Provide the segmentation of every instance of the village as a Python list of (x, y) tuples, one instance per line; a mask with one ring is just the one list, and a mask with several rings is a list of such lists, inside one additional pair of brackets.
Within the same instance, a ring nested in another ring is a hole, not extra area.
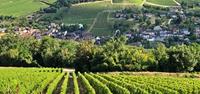
[[(177, 8), (171, 8), (167, 11), (158, 10), (150, 9), (143, 9), (139, 11), (138, 10), (130, 9), (119, 10), (115, 12), (112, 13), (113, 17), (113, 19), (116, 19), (116, 23), (120, 21), (120, 24), (114, 24), (112, 28), (113, 30), (113, 35), (101, 36), (92, 35), (92, 33), (87, 31), (88, 28), (87, 25), (81, 23), (77, 24), (73, 24), (55, 23), (52, 22), (47, 24), (45, 29), (40, 29), (29, 27), (17, 27), (17, 26), (13, 28), (13, 32), (23, 37), (32, 36), (33, 36), (37, 39), (41, 39), (43, 35), (44, 36), (50, 36), (54, 38), (62, 39), (75, 40), (93, 40), (98, 44), (100, 44), (113, 37), (124, 35), (125, 36), (130, 40), (135, 40), (128, 43), (131, 44), (141, 44), (140, 47), (143, 43), (143, 41), (156, 42), (165, 42), (170, 38), (174, 38), (178, 40), (177, 44), (186, 43), (190, 43), (194, 41), (196, 42), (200, 42), (199, 35), (200, 37), (200, 17), (191, 15), (186, 11), (179, 7), (175, 7)], [(0, 30), (1, 34), (6, 32), (8, 28), (2, 27), (4, 28), (0, 28)], [(29, 20), (33, 20), (34, 16), (34, 15), (26, 17)]]
[[(124, 35), (130, 38), (138, 37), (141, 39), (140, 43), (143, 39), (144, 40), (151, 42), (164, 42), (168, 39), (170, 38), (174, 38), (178, 39), (180, 44), (183, 43), (189, 43), (195, 41), (195, 42), (199, 42), (200, 40), (199, 38), (200, 34), (200, 17), (198, 16), (194, 16), (187, 13), (181, 8), (170, 8), (169, 11), (164, 11), (166, 12), (161, 11), (157, 12), (154, 12), (146, 10), (142, 13), (140, 12), (136, 12), (133, 10), (127, 10), (117, 11), (113, 16), (117, 19), (124, 21), (138, 23), (134, 25), (138, 25), (139, 22), (139, 27), (137, 27), (137, 30), (131, 29), (132, 27), (134, 27), (130, 25), (128, 28), (130, 28), (130, 29), (124, 29), (128, 31), (121, 31)], [(120, 32), (119, 28), (117, 31), (118, 32)], [(138, 43), (138, 41), (134, 41), (137, 43)]]

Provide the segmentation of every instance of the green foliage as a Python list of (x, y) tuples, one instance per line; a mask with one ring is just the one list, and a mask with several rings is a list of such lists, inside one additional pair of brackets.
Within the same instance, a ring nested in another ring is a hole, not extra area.
[(46, 94), (53, 94), (53, 92), (56, 88), (59, 82), (63, 77), (65, 73), (60, 74), (55, 80), (52, 81), (54, 82), (50, 83), (50, 85), (48, 87)]
[(144, 89), (150, 93), (155, 94), (162, 94), (162, 92), (158, 90), (153, 88), (150, 86), (145, 86), (145, 84), (139, 83), (132, 81), (131, 81), (127, 79), (123, 79), (123, 76), (121, 79), (120, 77), (116, 79), (121, 80), (123, 80), (128, 83), (133, 84), (137, 87), (143, 88)]
[(77, 57), (76, 66), (77, 71), (120, 71), (126, 70), (130, 71), (132, 70), (136, 71), (143, 70), (147, 70), (148, 67), (154, 64), (155, 59), (153, 54), (152, 52), (144, 51), (146, 50), (142, 48), (132, 47), (125, 45), (127, 39), (125, 37), (121, 37), (121, 38), (112, 39), (104, 45), (100, 46), (97, 46), (92, 43), (87, 42), (80, 45), (79, 46), (77, 50), (78, 51), (76, 57)]
[(23, 38), (16, 35), (9, 34), (4, 36), (0, 39), (0, 42), (2, 46), (0, 48), (0, 65), (7, 66), (31, 66), (56, 67), (72, 67), (73, 65), (74, 56), (76, 48), (77, 43), (73, 41), (67, 41), (55, 39), (49, 37), (45, 37), (41, 40), (38, 40), (31, 37), (29, 38)]
[(177, 4), (172, 0), (168, 0), (165, 2), (162, 1), (164, 0), (147, 0), (147, 2), (149, 2), (160, 5), (172, 6), (176, 6)]
[[(165, 76), (167, 77), (155, 76), (156, 77), (150, 76), (128, 76), (122, 75), (124, 76), (118, 77), (114, 76), (118, 79), (126, 79), (127, 82), (134, 83), (145, 84), (145, 87), (142, 88), (145, 88), (150, 87), (154, 89), (155, 90), (161, 91), (162, 93), (167, 94), (188, 94), (190, 93), (195, 94), (199, 94), (196, 92), (200, 92), (196, 89), (199, 88), (198, 84), (200, 83), (197, 80), (197, 79), (178, 78), (173, 77), (169, 77)], [(151, 92), (150, 90), (149, 92)], [(188, 88), (189, 87), (191, 88)]]
[[(36, 11), (37, 11), (41, 8), (44, 8), (50, 6), (46, 4), (40, 2), (40, 0), (14, 0), (16, 1), (10, 0), (1, 0), (0, 9), (1, 9), (0, 11), (0, 15), (5, 15), (9, 16), (12, 15), (16, 17), (20, 16), (24, 16)], [(52, 3), (56, 1), (57, 0), (44, 0), (51, 4)]]
[(77, 78), (76, 74), (75, 73), (74, 71), (72, 74), (73, 78), (74, 88), (74, 93), (76, 94), (80, 94), (79, 89)]
[(189, 71), (193, 71), (194, 69), (194, 68), (198, 62), (196, 55), (196, 51), (198, 51), (193, 48), (194, 47), (183, 45), (179, 45), (181, 46), (177, 46), (169, 48), (169, 51), (168, 49), (167, 53), (169, 57), (169, 60), (167, 64), (169, 68), (169, 70), (174, 71), (184, 71), (182, 72)]
[(67, 73), (64, 78), (63, 84), (62, 85), (60, 94), (66, 94), (67, 90), (68, 86), (67, 88), (68, 84), (69, 76), (69, 73)]
[(135, 85), (128, 83), (127, 83), (123, 80), (118, 80), (108, 75), (100, 75), (103, 77), (108, 80), (117, 84), (129, 90), (131, 94), (148, 94), (148, 92), (142, 88), (138, 87), (135, 86)]
[(95, 89), (96, 93), (97, 94), (112, 94), (108, 87), (95, 78), (90, 75), (86, 73), (84, 75), (88, 80), (94, 89)]
[(105, 79), (100, 76), (96, 75), (92, 75), (104, 84), (110, 89), (112, 93), (117, 94), (130, 94), (130, 93), (127, 89), (122, 87), (115, 83), (109, 81)]
[[(132, 73), (135, 75), (124, 73), (106, 73), (100, 74), (86, 73), (82, 74), (80, 73), (79, 72), (77, 77), (74, 71), (72, 74), (73, 78), (74, 89), (69, 89), (68, 81), (69, 73), (66, 74), (65, 72), (60, 72), (61, 68), (6, 68), (2, 67), (1, 69), (0, 67), (0, 75), (1, 73), (0, 80), (0, 93), (5, 94), (42, 94), (40, 93), (50, 94), (57, 93), (53, 91), (62, 90), (58, 93), (64, 94), (66, 94), (66, 90), (70, 92), (74, 92), (75, 94), (79, 94), (83, 92), (78, 89), (82, 88), (86, 89), (86, 94), (199, 94), (200, 92), (200, 82), (198, 78), (198, 74), (189, 74), (192, 76), (187, 78), (181, 77), (177, 77), (169, 76), (161, 74), (152, 76), (148, 75), (138, 74)], [(79, 84), (77, 80), (81, 80), (82, 85), (79, 86)], [(61, 85), (63, 86), (61, 87), (57, 87)], [(64, 83), (59, 83), (59, 82), (63, 82)], [(60, 80), (63, 79), (64, 81)], [(193, 76), (196, 75), (196, 77)]]
[(182, 45), (172, 46), (168, 48), (161, 44), (156, 45), (154, 49), (145, 49), (141, 47), (130, 46), (126, 44), (126, 37), (113, 38), (104, 44), (100, 45), (96, 45), (91, 41), (87, 41), (77, 42), (68, 40), (68, 41), (56, 39), (49, 37), (44, 37), (40, 40), (35, 39), (31, 37), (29, 38), (23, 38), (12, 34), (3, 36), (0, 40), (0, 44), (3, 46), (0, 46), (0, 66), (13, 66), (36, 67), (34, 66), (41, 67), (75, 67), (76, 71), (85, 72), (91, 71), (95, 72), (100, 71), (162, 71), (179, 72), (183, 72), (200, 71), (200, 51), (199, 53), (200, 48), (200, 44)]
[[(145, 86), (147, 87), (143, 89), (149, 90), (149, 92), (153, 92), (158, 93), (160, 94), (161, 92), (165, 94), (178, 94), (178, 92), (174, 90), (170, 89), (160, 86), (155, 85), (150, 83), (149, 83)], [(140, 85), (141, 83), (142, 85), (143, 81), (138, 81), (134, 79), (129, 78), (125, 76), (122, 76), (122, 78), (124, 78), (127, 82), (131, 82), (130, 81), (135, 83), (136, 84)]]
[(96, 94), (95, 90), (94, 89), (90, 84), (88, 80), (83, 76), (85, 75), (83, 75), (79, 72), (78, 74), (81, 80), (81, 81), (86, 88), (87, 90), (87, 94)]
[[(43, 92), (50, 82), (54, 80), (60, 73), (58, 72), (44, 72), (47, 71), (55, 71), (55, 69), (45, 68), (11, 68), (1, 68), (0, 71), (1, 76), (0, 77), (0, 93), (5, 94), (39, 94)], [(27, 76), (24, 76), (25, 75)]]

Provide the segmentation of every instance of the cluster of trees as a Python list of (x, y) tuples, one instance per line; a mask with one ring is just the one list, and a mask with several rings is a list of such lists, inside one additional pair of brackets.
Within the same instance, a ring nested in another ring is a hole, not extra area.
[(72, 41), (64, 41), (47, 37), (43, 37), (43, 39), (41, 40), (37, 40), (33, 38), (23, 38), (16, 35), (11, 35), (6, 35), (2, 37), (1, 36), (0, 42), (1, 46), (0, 47), (0, 65), (3, 66), (23, 66), (32, 67), (36, 66), (53, 67), (57, 67), (72, 66), (73, 60), (73, 58), (72, 58), (75, 53), (75, 50), (77, 43)]
[(127, 37), (113, 38), (104, 44), (100, 45), (96, 45), (91, 41), (84, 41), (80, 42), (61, 40), (48, 37), (44, 37), (43, 39), (39, 40), (32, 38), (22, 38), (18, 36), (14, 35), (5, 35), (0, 40), (0, 65), (3, 66), (31, 66), (31, 67), (35, 66), (42, 67), (40, 66), (47, 67), (74, 67), (78, 71), (84, 72), (87, 71), (95, 71), (93, 72), (100, 71), (160, 71), (177, 72), (181, 72), (200, 71), (200, 44), (184, 45), (180, 45), (172, 46), (168, 48), (163, 44), (160, 43), (155, 46), (157, 47), (150, 49), (145, 49), (142, 47), (136, 47), (127, 45)]
[(90, 42), (81, 43), (78, 47), (76, 55), (75, 68), (79, 71), (147, 71), (145, 70), (152, 71), (159, 71), (178, 72), (182, 72), (199, 71), (200, 69), (200, 57), (199, 59), (200, 54), (199, 49), (200, 51), (200, 46), (199, 44), (185, 45), (181, 45), (173, 46), (168, 48), (163, 44), (159, 44), (153, 49), (145, 49), (141, 47), (134, 47), (126, 45), (126, 38), (122, 37), (118, 39), (113, 39), (101, 46), (97, 46)]
[(61, 8), (70, 8), (72, 3), (70, 2), (74, 0), (57, 0), (55, 3), (51, 4), (45, 1), (40, 1), (46, 4), (51, 5), (47, 8), (41, 9), (40, 12), (51, 13), (56, 13), (58, 9), (59, 10)]
[(180, 3), (182, 7), (182, 8), (187, 9), (188, 8), (192, 8), (200, 6), (199, 1), (194, 1), (196, 0), (190, 1), (186, 1), (182, 0)]
[(80, 24), (76, 24), (68, 25), (63, 24), (62, 26), (61, 24), (61, 29), (59, 30), (64, 31), (70, 32), (79, 31), (83, 31), (88, 27), (84, 24), (85, 25)]
[(11, 16), (4, 16), (0, 15), (0, 20), (12, 20), (17, 19), (15, 17)]
[(40, 1), (42, 2), (50, 5), (50, 7), (42, 9), (45, 13), (56, 13), (58, 9), (63, 8), (63, 7), (70, 8), (72, 4), (75, 4), (85, 2), (89, 2), (98, 1), (96, 0), (57, 0), (54, 4), (50, 4), (44, 1)]

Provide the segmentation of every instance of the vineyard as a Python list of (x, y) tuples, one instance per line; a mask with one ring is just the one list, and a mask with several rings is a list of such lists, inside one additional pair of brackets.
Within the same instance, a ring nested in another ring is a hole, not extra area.
[(11, 68), (4, 68), (0, 70), (0, 94), (200, 94), (200, 82), (199, 78), (185, 78), (181, 77), (163, 76), (150, 76), (139, 75), (117, 74), (104, 74), (82, 73), (73, 73), (63, 72), (62, 69), (56, 68), (15, 68), (9, 69)]
[[(44, 8), (50, 6), (46, 4), (39, 2), (42, 0), (0, 0), (1, 4), (0, 2), (0, 15), (13, 16), (17, 16), (15, 17), (28, 15), (30, 14), (37, 11), (41, 8)], [(57, 0), (44, 0), (50, 3), (52, 3), (56, 1)]]
[(163, 6), (161, 5), (168, 6), (177, 6), (177, 4), (172, 0), (165, 0), (167, 1), (163, 0), (146, 0), (147, 2), (157, 5), (155, 4), (159, 5)]

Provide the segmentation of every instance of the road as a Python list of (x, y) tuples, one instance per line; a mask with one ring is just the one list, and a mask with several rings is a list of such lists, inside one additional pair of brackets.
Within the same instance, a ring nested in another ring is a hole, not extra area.
[[(165, 7), (180, 7), (178, 3), (177, 6), (169, 6), (157, 4), (149, 2), (146, 1), (145, 4), (152, 5), (152, 6)], [(174, 2), (177, 3), (179, 2)], [(176, 0), (174, 0), (174, 1), (175, 1)]]
[(63, 72), (74, 72), (76, 70), (74, 69), (63, 68)]

